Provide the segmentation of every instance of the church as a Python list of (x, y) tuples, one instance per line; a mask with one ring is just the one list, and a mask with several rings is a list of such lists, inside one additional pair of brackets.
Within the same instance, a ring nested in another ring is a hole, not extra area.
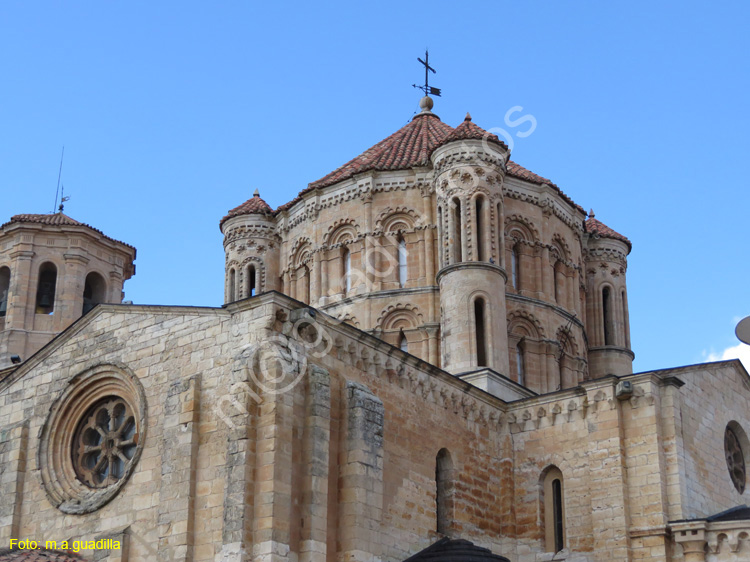
[(556, 184), (513, 162), (507, 144), (466, 117), (455, 127), (441, 121), (427, 95), (411, 122), (273, 210), (257, 191), (219, 220), (226, 257), (223, 307), (146, 306), (123, 302), (123, 284), (135, 274), (136, 249), (62, 213), (14, 215), (0, 229), (0, 561), (233, 562), (607, 561), (690, 562), (750, 560), (750, 513), (745, 496), (750, 448), (750, 376), (736, 359), (633, 374), (626, 276), (631, 242), (578, 204)]

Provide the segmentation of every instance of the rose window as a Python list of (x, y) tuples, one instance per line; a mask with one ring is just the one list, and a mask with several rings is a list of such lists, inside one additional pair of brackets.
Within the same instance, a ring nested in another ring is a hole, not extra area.
[(727, 465), (732, 481), (735, 487), (740, 494), (744, 492), (746, 480), (746, 467), (743, 452), (738, 438), (734, 431), (728, 426), (725, 432), (724, 446)]
[(128, 403), (119, 398), (111, 396), (99, 401), (90, 408), (80, 421), (73, 440), (72, 447), (73, 463), (76, 474), (80, 481), (92, 488), (104, 488), (116, 483), (124, 477), (128, 467), (134, 458), (138, 443), (138, 437), (136, 419)]

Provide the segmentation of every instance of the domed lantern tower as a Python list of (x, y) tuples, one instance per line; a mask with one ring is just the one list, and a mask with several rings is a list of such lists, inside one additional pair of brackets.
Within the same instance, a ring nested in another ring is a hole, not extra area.
[(271, 290), (278, 290), (278, 260), (275, 253), (278, 248), (275, 219), (271, 208), (261, 197), (257, 189), (252, 198), (230, 211), (220, 222), (220, 228), (224, 236), (224, 246), (226, 258), (225, 271), (225, 304)]
[[(503, 233), (504, 216), (502, 190), (509, 153), (508, 147), (495, 136), (475, 125), (468, 114), (465, 119), (433, 152), (431, 158), (434, 167), (439, 239), (439, 270), (437, 276), (440, 292), (442, 339), (442, 367), (455, 374), (473, 371), (487, 367), (507, 376), (509, 368), (505, 289), (507, 279), (503, 254)], [(423, 113), (431, 108), (431, 99), (422, 100)]]

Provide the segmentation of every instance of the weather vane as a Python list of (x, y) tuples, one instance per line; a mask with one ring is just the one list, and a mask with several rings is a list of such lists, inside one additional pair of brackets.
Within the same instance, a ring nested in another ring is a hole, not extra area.
[(429, 86), (429, 74), (431, 71), (434, 75), (437, 71), (429, 65), (429, 55), (426, 49), (425, 55), (425, 59), (423, 60), (420, 58), (417, 59), (420, 64), (424, 65), (425, 69), (425, 81), (424, 86), (413, 84), (413, 88), (414, 87), (423, 91), (425, 95), (434, 95), (440, 97), (441, 95), (441, 90), (438, 88)]

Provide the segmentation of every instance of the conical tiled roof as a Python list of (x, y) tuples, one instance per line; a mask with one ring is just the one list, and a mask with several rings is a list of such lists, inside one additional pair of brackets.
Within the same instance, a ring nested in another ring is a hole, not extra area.
[(260, 197), (258, 189), (254, 193), (253, 197), (240, 205), (230, 210), (226, 216), (220, 221), (220, 226), (227, 220), (233, 217), (242, 215), (255, 214), (269, 215), (273, 213), (272, 208)]
[(488, 549), (477, 546), (467, 540), (457, 539), (452, 540), (446, 537), (404, 561), (405, 562), (509, 562), (507, 558), (494, 554)]
[(627, 244), (629, 249), (632, 249), (632, 245), (629, 239), (623, 235), (618, 233), (595, 218), (593, 210), (591, 210), (589, 214), (589, 218), (585, 221), (584, 226), (586, 232), (595, 236), (603, 238), (609, 238), (619, 240)]
[(337, 169), (318, 180), (309, 184), (310, 189), (329, 186), (363, 172), (373, 170), (400, 170), (429, 164), (432, 151), (453, 129), (448, 125), (444, 123), (434, 114), (426, 112), (417, 115), (406, 125), (388, 137)]
[(105, 235), (102, 231), (72, 218), (61, 212), (50, 214), (20, 214), (12, 216), (10, 220), (0, 226), (0, 230), (8, 226), (19, 223), (26, 223), (57, 226), (73, 226), (84, 227), (95, 232), (104, 238), (122, 245), (135, 249), (132, 245), (128, 244)]
[(490, 133), (472, 122), (472, 118), (468, 112), (464, 121), (442, 140), (438, 146), (441, 146), (451, 142), (465, 140), (482, 140), (487, 142), (491, 142), (500, 146), (506, 150), (508, 149), (507, 145), (494, 134)]

